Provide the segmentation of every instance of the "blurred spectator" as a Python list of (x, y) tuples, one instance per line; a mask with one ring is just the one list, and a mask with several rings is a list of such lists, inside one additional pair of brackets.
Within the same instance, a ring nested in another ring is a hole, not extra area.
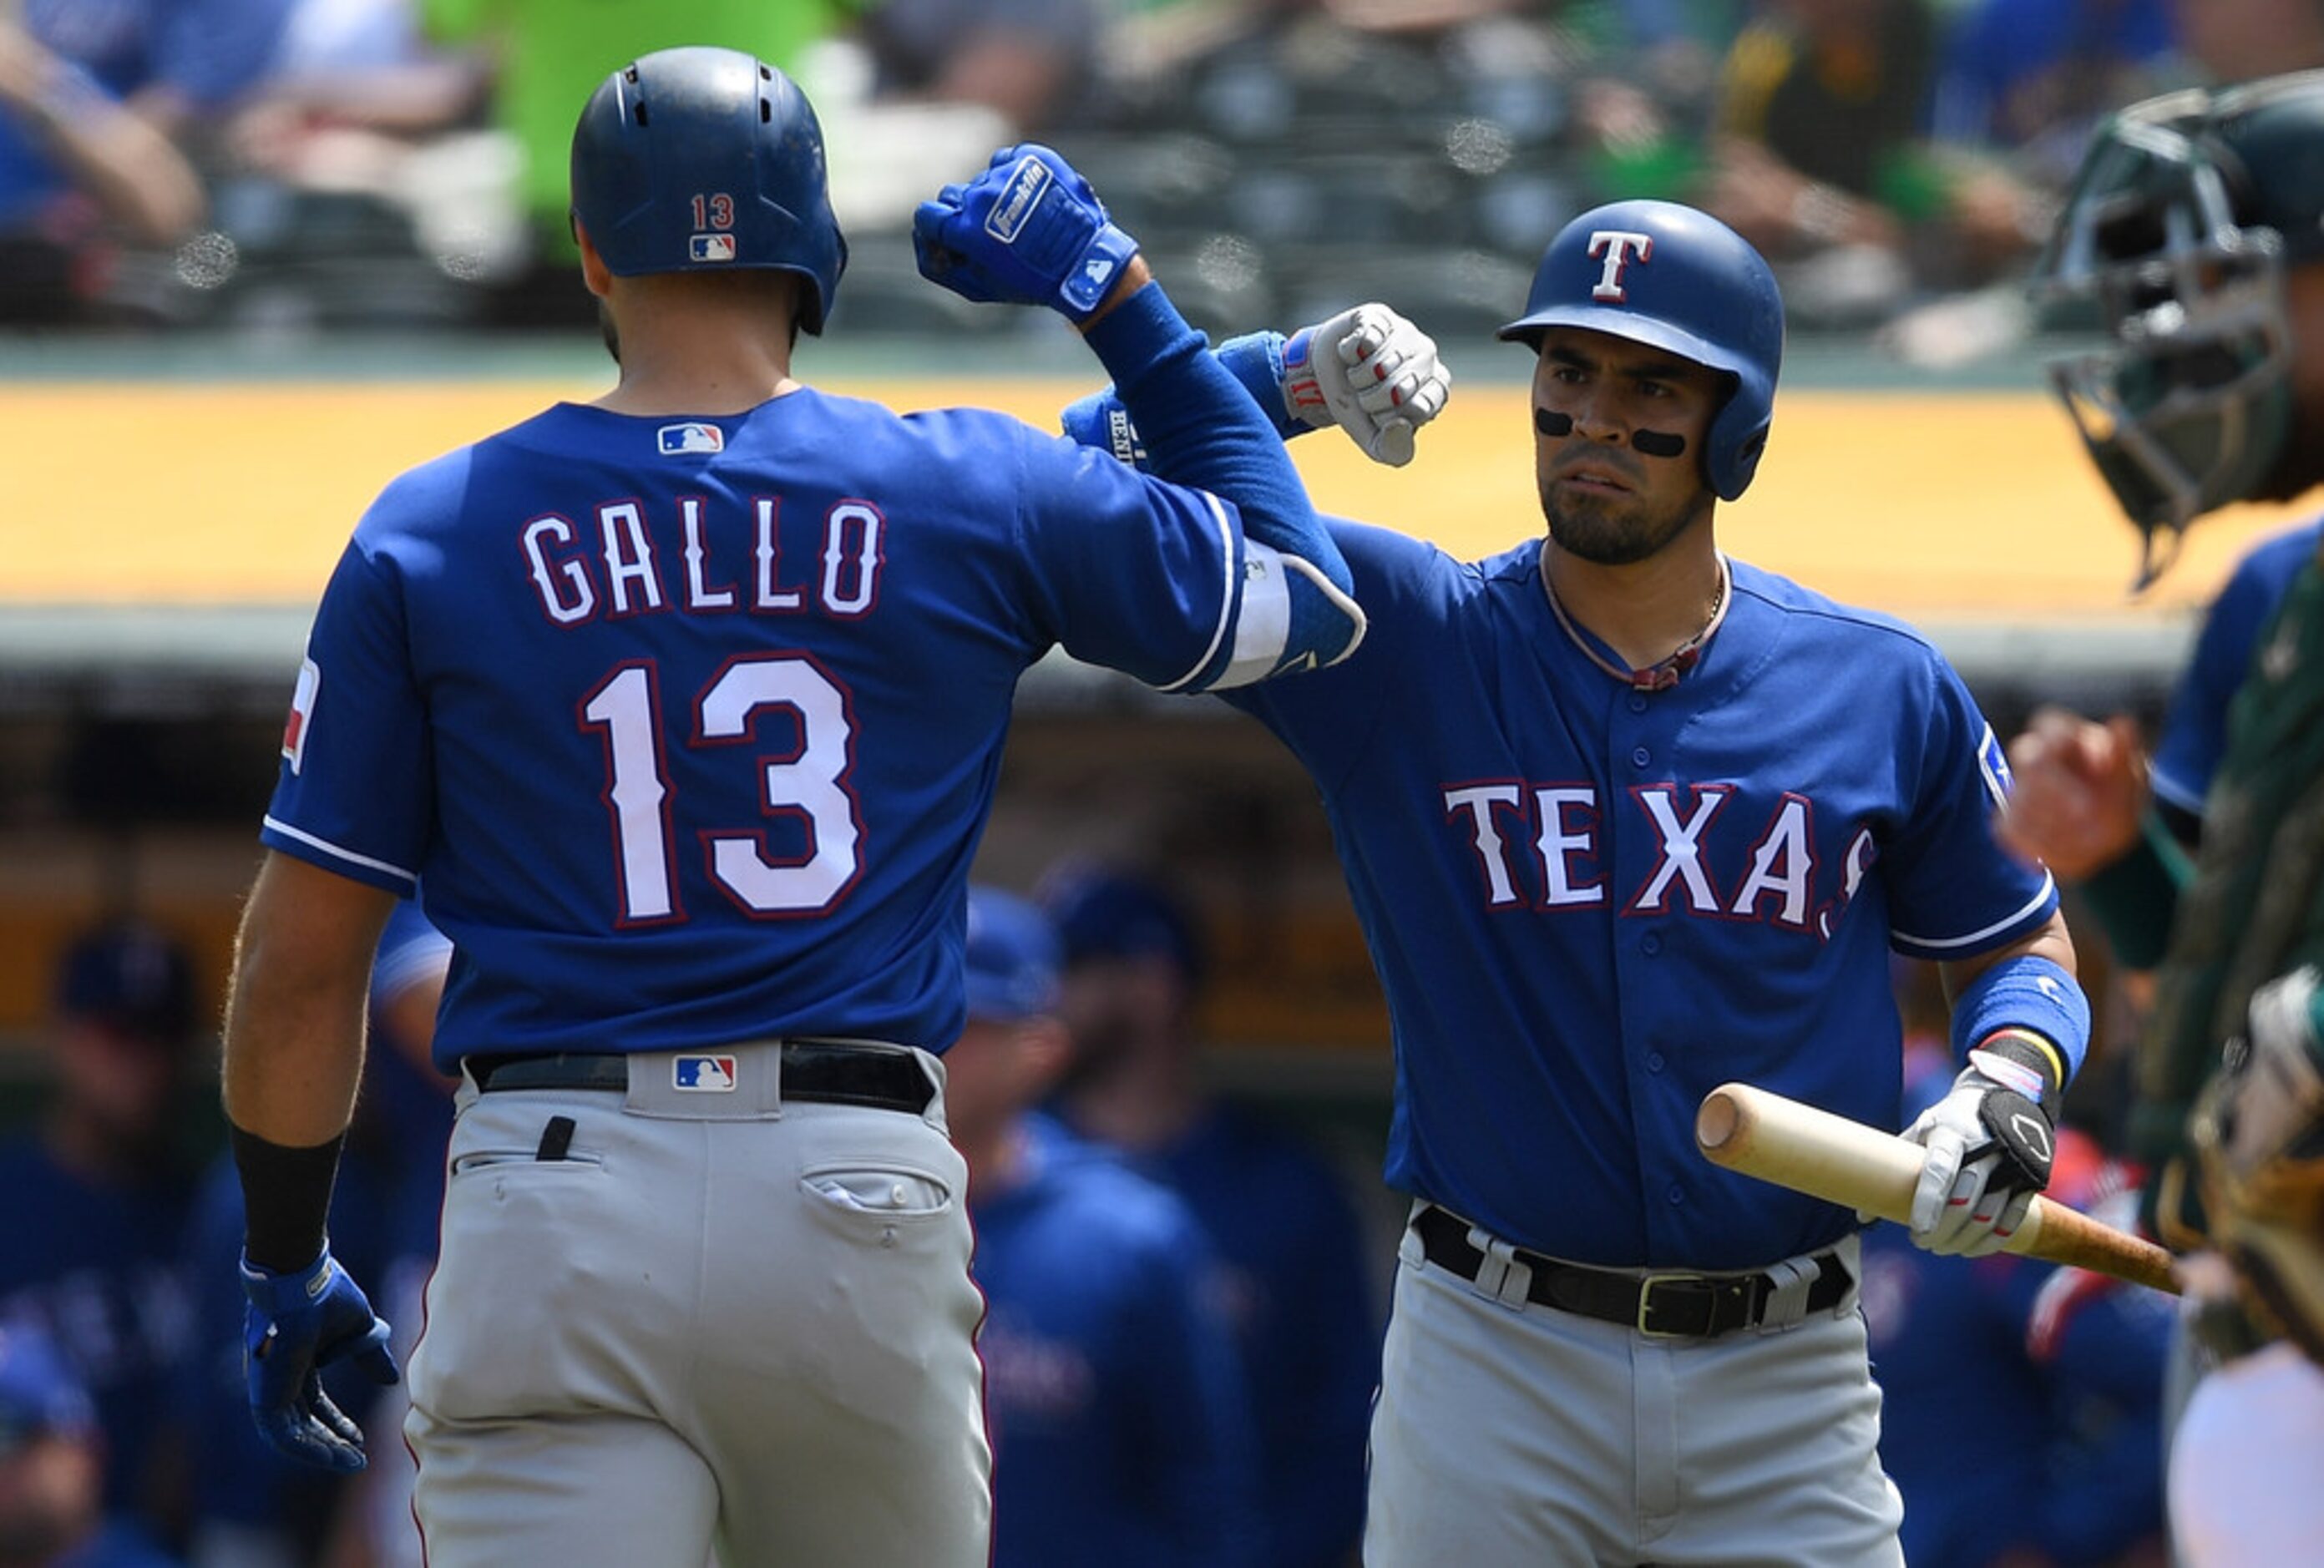
[(81, 68), (59, 56), (0, 13), (0, 324), (54, 326), (82, 322), (101, 314), (115, 240), (152, 246), (169, 245), (189, 235), (203, 214), (204, 199), (198, 177), (161, 131), (126, 108)]
[(172, 1563), (134, 1522), (106, 1517), (101, 1501), (105, 1442), (89, 1397), (48, 1339), (37, 1330), (0, 1328), (0, 1563), (8, 1568), (171, 1568)]
[(143, 1513), (166, 1540), (173, 1533), (181, 1477), (161, 1438), (167, 1394), (189, 1351), (189, 1304), (180, 1268), (193, 1174), (177, 1145), (185, 1098), (200, 1061), (192, 965), (179, 943), (147, 925), (124, 920), (92, 930), (70, 945), (60, 966), (50, 1044), (56, 1077), (53, 1096), (38, 1128), (0, 1147), (0, 1192), (7, 1193), (13, 1219), (0, 1236), (0, 1324), (37, 1326), (51, 1337), (78, 1379), (93, 1395), (106, 1442), (105, 1507), (113, 1513)]
[(2107, 114), (2168, 86), (2177, 68), (2172, 0), (1970, 0), (1951, 23), (1936, 95), (1933, 130), (1939, 142), (2006, 152), (2017, 172), (2047, 191), (2061, 194), (2079, 165), (2091, 131)]
[(1056, 1017), (1056, 936), (1037, 907), (996, 890), (974, 886), (970, 894), (965, 959), (969, 1018), (964, 1035), (945, 1056), (946, 1120), (967, 1165), (977, 1243), (973, 1269), (988, 1306), (980, 1338), (994, 1454), (993, 1562), (997, 1568), (1258, 1568), (1255, 1486), (1249, 1420), (1207, 1245), (1194, 1220), (1175, 1196), (1028, 1111), (1062, 1069), (1072, 1046)]
[(1939, 151), (1928, 137), (1930, 105), (1938, 61), (1937, 20), (1927, 0), (1773, 0), (1765, 13), (1738, 36), (1726, 60), (1711, 177), (1702, 204), (1753, 242), (1779, 270), (1795, 320), (1855, 326), (1890, 315), (1923, 287), (1950, 289), (1983, 282), (2018, 262), (2042, 236), (2047, 210), (2000, 166)]
[(826, 32), (842, 0), (418, 0), (428, 37), (441, 46), (478, 46), (493, 69), (493, 119), (515, 152), (514, 195), (530, 252), (488, 282), (487, 318), (511, 326), (561, 326), (595, 322), (595, 303), (582, 284), (569, 227), (569, 152), (575, 109), (608, 75), (645, 52), (684, 45), (717, 45), (747, 51), (788, 72), (794, 69), (800, 49)]
[(1014, 134), (1047, 137), (1059, 126), (1092, 118), (1100, 109), (1097, 51), (1102, 9), (1099, 0), (874, 0), (856, 26), (874, 69), (873, 96), (983, 105), (997, 113)]
[[(488, 71), (476, 53), (432, 48), (420, 34), (419, 0), (294, 0), (275, 70), (233, 118), (228, 135), (237, 164), (254, 177), (221, 197), (220, 207), (237, 240), (256, 251), (314, 252), (300, 198), (363, 198), (392, 212), (408, 226), (412, 247), (454, 276), (472, 281), (520, 265), (528, 247), (510, 196), (513, 153), (479, 123), (487, 103)], [(354, 240), (369, 261), (377, 262), (380, 247), (368, 232)]]
[[(266, 1443), (250, 1418), (243, 1365), (244, 1296), (235, 1267), (243, 1243), (244, 1204), (231, 1158), (221, 1154), (204, 1180), (187, 1259), (196, 1309), (195, 1344), (183, 1390), (185, 1418), (192, 1438), (191, 1568), (288, 1568), (321, 1559), (327, 1544), (337, 1543), (334, 1560), (380, 1567), (420, 1561), (418, 1533), (410, 1511), (410, 1458), (397, 1441), (374, 1444), (371, 1468), (352, 1480), (290, 1461)], [(450, 1083), (433, 1068), (428, 1053), (451, 948), (408, 899), (389, 917), (374, 964), (364, 1089), (332, 1196), (328, 1229), (332, 1250), (348, 1268), (379, 1282), (401, 1360), (420, 1327), (420, 1295), (433, 1260), (451, 1118)], [(404, 1407), (400, 1387), (382, 1391), (350, 1368), (326, 1377), (337, 1402), (370, 1431), (395, 1434)]]
[[(2162, 1394), (2174, 1314), (2169, 1298), (2105, 1277), (2000, 1253), (1979, 1259), (1935, 1255), (1913, 1246), (1902, 1226), (1878, 1223), (1865, 1233), (1862, 1297), (1876, 1377), (1883, 1391), (1881, 1462), (1904, 1499), (1902, 1540), (1906, 1562), (1953, 1568), (2083, 1568), (2163, 1563)], [(2135, 1180), (2079, 1130), (2061, 1129), (2049, 1197), (2079, 1207), (2135, 1208)], [(1907, 1051), (1907, 1118), (1946, 1091), (1955, 1069), (1941, 1036)], [(1978, 1463), (1962, 1462), (1972, 1432)]]
[(1077, 1057), (1056, 1104), (1075, 1132), (1114, 1147), (1183, 1197), (1215, 1243), (1229, 1273), (1232, 1314), (1258, 1425), (1269, 1568), (1314, 1568), (1343, 1563), (1361, 1530), (1365, 1443), (1380, 1341), (1375, 1296), (1354, 1212), (1339, 1177), (1297, 1139), (1259, 1115), (1213, 1101), (1203, 1088), (1193, 1012), (1206, 959), (1188, 915), (1157, 884), (1105, 872), (1069, 869), (1051, 876), (1042, 896), (1062, 935), (1066, 965), (1062, 1010)]
[(2324, 67), (2324, 8), (2312, 0), (2171, 0), (2181, 46), (2188, 60), (2211, 85), (2228, 85), (2288, 71)]

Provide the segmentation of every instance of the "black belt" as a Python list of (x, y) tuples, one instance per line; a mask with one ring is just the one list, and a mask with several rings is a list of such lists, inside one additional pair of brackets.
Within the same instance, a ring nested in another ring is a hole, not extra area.
[[(1713, 1338), (1761, 1323), (1777, 1284), (1765, 1274), (1711, 1275), (1656, 1272), (1643, 1276), (1564, 1263), (1518, 1248), (1514, 1258), (1531, 1270), (1527, 1297), (1532, 1303), (1618, 1324), (1657, 1337)], [(1425, 1205), (1414, 1223), (1428, 1261), (1472, 1282), (1477, 1278), (1486, 1256), (1468, 1241), (1469, 1225), (1449, 1211)], [(1821, 1312), (1838, 1306), (1853, 1283), (1838, 1253), (1828, 1251), (1812, 1258), (1819, 1275), (1808, 1287), (1805, 1311)]]
[[(915, 1053), (904, 1047), (873, 1042), (788, 1039), (780, 1042), (780, 1093), (785, 1100), (856, 1105), (923, 1114), (936, 1093)], [(528, 1089), (627, 1090), (630, 1058), (621, 1053), (550, 1053), (506, 1056), (471, 1056), (463, 1064), (480, 1092)]]

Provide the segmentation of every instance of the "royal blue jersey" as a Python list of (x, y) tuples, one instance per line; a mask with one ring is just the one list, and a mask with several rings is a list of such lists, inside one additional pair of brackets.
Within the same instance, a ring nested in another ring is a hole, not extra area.
[(1250, 1416), (1210, 1247), (1194, 1219), (1173, 1194), (1042, 1117), (1027, 1118), (1026, 1165), (1007, 1191), (972, 1197), (977, 1240), (973, 1272), (989, 1306), (980, 1339), (994, 1455), (994, 1568), (1240, 1568), (1270, 1562), (1259, 1545)]
[(2228, 708), (2249, 671), (2261, 631), (2274, 616), (2300, 570), (2314, 559), (2324, 539), (2324, 519), (2271, 536), (2246, 553), (2209, 609), (2190, 659), (2173, 693), (2151, 766), (2151, 787), (2158, 799), (2198, 816), (2224, 752)]
[[(653, 420), (567, 403), (400, 477), (359, 523), (318, 607), (263, 838), (272, 848), (400, 893), (424, 877), (423, 906), (456, 948), (433, 1051), (447, 1069), (466, 1053), (681, 1048), (788, 1033), (879, 1038), (941, 1051), (961, 1030), (965, 878), (991, 802), (1018, 676), (1055, 644), (1166, 688), (1249, 678), (1246, 549), (1238, 510), (991, 412), (960, 410), (908, 415), (805, 388), (731, 418)], [(1254, 410), (1242, 434), (1214, 420), (1237, 457), (1292, 470)]]
[(1692, 1123), (1703, 1095), (1730, 1079), (1759, 1084), (1867, 1123), (1895, 1128), (1902, 1068), (1887, 954), (1960, 960), (2034, 934), (2056, 908), (2052, 880), (2007, 858), (1991, 840), (1987, 816), (2006, 784), (2000, 748), (1958, 676), (1926, 641), (1895, 621), (1839, 605), (1766, 572), (1732, 562), (1729, 608), (1692, 669), (1664, 691), (1643, 691), (1601, 669), (1552, 610), (1536, 540), (1475, 565), (1388, 530), (1333, 522), (1371, 630), (1342, 665), (1232, 696), (1290, 744), (1319, 787), (1390, 1014), (1397, 1060), (1387, 1178), (1528, 1249), (1597, 1265), (1742, 1269), (1827, 1245), (1856, 1226), (1850, 1212), (1713, 1167), (1694, 1148)]
[(1341, 1568), (1360, 1535), (1364, 1508), (1364, 1462), (1371, 1397), (1379, 1378), (1380, 1328), (1377, 1291), (1367, 1265), (1358, 1219), (1337, 1176), (1291, 1135), (1238, 1108), (1215, 1107), (1170, 1146), (1134, 1163), (1183, 1199), (1213, 1245), (1226, 1288), (1225, 1301), (1258, 1434), (1259, 1489), (1268, 1568)]
[(12, 1218), (0, 1239), (0, 1327), (25, 1322), (46, 1333), (93, 1397), (106, 1440), (105, 1502), (109, 1510), (132, 1510), (144, 1502), (173, 1382), (190, 1351), (191, 1307), (181, 1260), (191, 1199), (181, 1176), (171, 1171), (141, 1182), (91, 1180), (60, 1164), (38, 1135), (28, 1131), (0, 1146), (0, 1192), (6, 1193)]

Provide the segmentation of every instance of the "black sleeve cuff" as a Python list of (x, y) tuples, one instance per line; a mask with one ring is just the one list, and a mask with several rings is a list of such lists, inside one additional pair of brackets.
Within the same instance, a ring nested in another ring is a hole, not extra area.
[(327, 1217), (346, 1134), (316, 1147), (301, 1148), (279, 1145), (230, 1124), (229, 1139), (241, 1180), (245, 1207), (244, 1254), (254, 1265), (278, 1272), (292, 1272), (314, 1261), (324, 1247)]

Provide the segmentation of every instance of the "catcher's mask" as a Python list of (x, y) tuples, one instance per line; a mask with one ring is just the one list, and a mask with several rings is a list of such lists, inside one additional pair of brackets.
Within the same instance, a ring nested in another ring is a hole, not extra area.
[(2292, 421), (2292, 332), (2284, 308), (2283, 269), (2324, 257), (2324, 71), (2292, 74), (2226, 90), (2171, 93), (2126, 109), (2095, 136), (2048, 247), (2036, 263), (2029, 286), (2037, 306), (2098, 327), (2104, 345), (2055, 360), (2050, 376), (2096, 463), (2143, 538), (2139, 589), (2150, 584), (2175, 558), (2182, 531), (2200, 514), (2258, 493), (2282, 457)]

